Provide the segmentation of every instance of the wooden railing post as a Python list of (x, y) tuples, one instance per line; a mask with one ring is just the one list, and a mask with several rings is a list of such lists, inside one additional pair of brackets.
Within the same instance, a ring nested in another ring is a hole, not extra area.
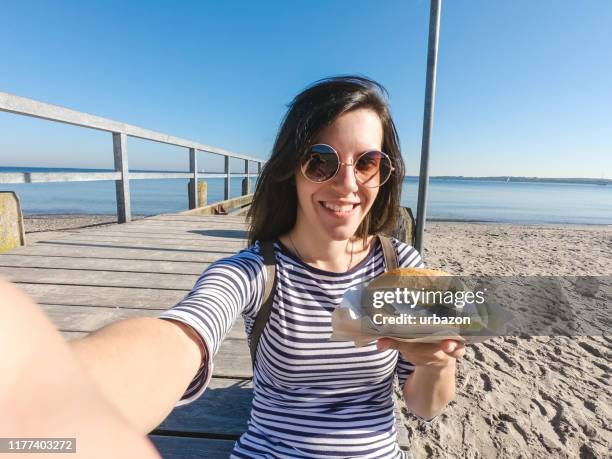
[(246, 195), (250, 193), (250, 186), (249, 165), (249, 161), (245, 159), (245, 172), (246, 176), (243, 180), (242, 183), (242, 195)]
[(207, 197), (207, 182), (203, 180), (199, 180), (201, 181), (198, 181), (197, 189), (198, 197), (198, 207), (202, 207), (207, 205), (208, 204)]
[(228, 200), (230, 197), (231, 182), (230, 167), (230, 158), (229, 156), (225, 156), (225, 174), (226, 174), (224, 190), (224, 200)]
[(194, 175), (189, 179), (188, 193), (189, 209), (193, 209), (198, 207), (199, 203), (198, 204), (197, 179), (197, 167), (196, 148), (189, 148), (189, 161), (190, 173)]
[(115, 171), (120, 173), (122, 177), (115, 181), (116, 189), (117, 217), (119, 223), (131, 222), (131, 204), (130, 199), (129, 174), (127, 148), (127, 137), (125, 133), (112, 132), (113, 140), (114, 162)]

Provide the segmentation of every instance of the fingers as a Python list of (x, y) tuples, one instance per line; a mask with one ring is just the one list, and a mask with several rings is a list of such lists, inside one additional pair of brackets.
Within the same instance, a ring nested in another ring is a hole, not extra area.
[(379, 351), (392, 350), (402, 350), (407, 353), (408, 348), (413, 352), (425, 353), (429, 352), (434, 353), (437, 351), (442, 350), (447, 355), (456, 359), (464, 357), (465, 351), (465, 346), (463, 342), (452, 340), (445, 340), (438, 343), (412, 343), (400, 342), (391, 338), (381, 338), (376, 342), (377, 350)]
[(452, 340), (445, 340), (440, 343), (441, 349), (448, 355), (454, 358), (461, 358), (465, 353), (465, 347), (464, 343), (458, 341)]
[(440, 343), (441, 348), (448, 354), (450, 354), (454, 352), (457, 348), (458, 342), (453, 340), (445, 340)]
[(377, 350), (381, 351), (390, 349), (403, 351), (404, 352), (412, 352), (421, 354), (434, 353), (440, 350), (440, 347), (438, 343), (421, 343), (397, 341), (397, 340), (390, 338), (380, 338), (377, 342)]

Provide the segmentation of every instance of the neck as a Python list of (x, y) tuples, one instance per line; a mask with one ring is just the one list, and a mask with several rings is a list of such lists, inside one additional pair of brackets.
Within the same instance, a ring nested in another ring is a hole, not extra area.
[(357, 244), (352, 238), (341, 240), (335, 240), (297, 223), (285, 236), (284, 244), (288, 247), (304, 262), (314, 267), (328, 271), (337, 272), (345, 272), (356, 264), (354, 254), (361, 249), (361, 244)]

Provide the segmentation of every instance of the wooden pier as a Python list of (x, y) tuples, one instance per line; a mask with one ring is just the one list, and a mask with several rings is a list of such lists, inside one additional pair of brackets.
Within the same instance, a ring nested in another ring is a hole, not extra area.
[[(38, 302), (67, 340), (84, 336), (111, 322), (135, 316), (154, 315), (174, 305), (189, 291), (202, 271), (213, 261), (230, 255), (247, 246), (247, 228), (244, 216), (219, 215), (199, 216), (188, 213), (155, 216), (120, 225), (59, 232), (56, 236), (0, 255), (0, 275), (14, 282)], [(251, 364), (243, 322), (239, 319), (223, 343), (216, 357), (212, 382), (197, 402), (175, 409), (150, 436), (165, 458), (227, 458), (236, 439), (245, 431), (252, 398)], [(407, 443), (405, 431), (398, 426), (400, 444)]]

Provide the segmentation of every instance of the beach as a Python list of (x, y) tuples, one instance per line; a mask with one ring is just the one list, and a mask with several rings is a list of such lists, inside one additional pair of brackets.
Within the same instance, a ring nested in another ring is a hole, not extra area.
[[(520, 457), (589, 458), (608, 457), (612, 440), (612, 410), (610, 348), (610, 336), (585, 336), (572, 338), (550, 337), (512, 338), (496, 338), (483, 343), (468, 346), (466, 356), (459, 364), (456, 398), (435, 421), (426, 425), (403, 410), (404, 421), (412, 444), (412, 453), (417, 458), (516, 458)], [(530, 225), (448, 222), (428, 222), (426, 227), (424, 258), (426, 265), (456, 274), (527, 275), (612, 275), (612, 225)], [(114, 224), (114, 216), (64, 215), (25, 217), (25, 226), (29, 242), (55, 236), (57, 232), (93, 226)]]
[[(572, 338), (554, 337), (512, 338), (496, 338), (480, 344), (468, 346), (466, 355), (459, 365), (456, 399), (431, 426), (427, 427), (409, 415), (404, 420), (413, 444), (412, 451), (416, 458), (516, 458), (520, 457), (589, 458), (608, 457), (612, 441), (612, 392), (610, 382), (610, 345), (612, 341), (609, 336), (585, 337)], [(518, 225), (433, 222), (427, 224), (424, 255), (427, 266), (442, 269), (454, 274), (535, 275), (612, 275), (612, 226), (550, 225)]]

